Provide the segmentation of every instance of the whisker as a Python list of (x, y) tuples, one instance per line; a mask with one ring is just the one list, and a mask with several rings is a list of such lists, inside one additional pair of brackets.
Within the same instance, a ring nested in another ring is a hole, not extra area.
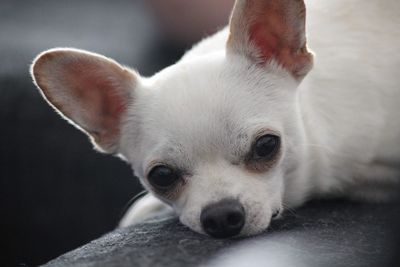
[(294, 216), (297, 216), (296, 210), (290, 207), (284, 203), (282, 203), (282, 206), (284, 210), (284, 212), (287, 212)]

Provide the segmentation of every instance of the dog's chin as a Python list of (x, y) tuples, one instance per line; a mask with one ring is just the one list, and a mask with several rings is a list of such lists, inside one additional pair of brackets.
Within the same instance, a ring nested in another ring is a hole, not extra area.
[(268, 221), (261, 222), (254, 224), (246, 224), (240, 233), (237, 237), (248, 237), (255, 236), (261, 234), (267, 230), (270, 224), (270, 220), (266, 220)]
[(243, 229), (239, 235), (236, 237), (250, 237), (255, 236), (261, 234), (266, 231), (267, 231), (269, 225), (265, 227), (255, 228), (257, 227), (252, 227), (249, 229)]
[[(265, 227), (255, 227), (253, 226), (245, 227), (239, 234), (228, 238), (229, 239), (234, 238), (232, 239), (239, 238), (245, 238), (255, 236), (261, 234), (266, 231), (267, 231), (269, 225)], [(213, 238), (202, 230), (201, 228), (188, 226), (186, 225), (189, 228), (193, 231), (202, 235), (205, 235), (210, 237)]]

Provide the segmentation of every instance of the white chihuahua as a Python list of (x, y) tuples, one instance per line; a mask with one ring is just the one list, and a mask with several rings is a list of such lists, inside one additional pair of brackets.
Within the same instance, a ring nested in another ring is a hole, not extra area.
[(325, 0), (311, 1), (308, 5), (308, 44), (316, 53), (315, 63), (306, 43), (305, 20), (305, 3), (301, 0), (237, 0), (231, 18), (229, 27), (198, 44), (177, 63), (148, 78), (140, 77), (138, 73), (103, 56), (75, 49), (53, 49), (40, 54), (34, 61), (31, 71), (34, 80), (45, 98), (61, 115), (90, 136), (97, 148), (104, 152), (118, 155), (129, 162), (144, 186), (151, 193), (132, 206), (121, 222), (121, 227), (137, 223), (167, 207), (172, 207), (182, 223), (195, 231), (219, 238), (257, 234), (266, 229), (274, 218), (287, 207), (293, 208), (316, 196), (340, 195), (359, 199), (384, 200), (393, 195), (395, 186), (400, 180), (400, 26), (400, 0)]

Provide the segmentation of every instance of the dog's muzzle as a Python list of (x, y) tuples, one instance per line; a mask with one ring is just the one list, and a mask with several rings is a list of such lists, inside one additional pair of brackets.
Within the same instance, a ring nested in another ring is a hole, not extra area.
[(243, 207), (238, 200), (230, 199), (225, 199), (218, 202), (210, 204), (203, 209), (200, 216), (200, 220), (204, 231), (211, 236), (217, 238), (225, 238), (232, 237), (239, 234), (243, 227), (245, 223), (245, 212)]

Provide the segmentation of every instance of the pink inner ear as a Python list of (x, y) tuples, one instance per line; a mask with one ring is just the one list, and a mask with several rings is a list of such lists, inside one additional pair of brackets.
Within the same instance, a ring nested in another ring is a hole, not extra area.
[[(250, 49), (248, 55), (258, 62), (263, 64), (273, 59), (296, 77), (301, 79), (308, 71), (312, 65), (312, 55), (307, 51), (305, 39), (305, 8), (303, 0), (243, 0), (241, 4), (236, 5), (231, 21), (231, 35), (229, 42), (236, 42), (233, 47), (240, 47), (247, 44), (250, 40)], [(246, 40), (242, 40), (241, 36), (245, 36)], [(247, 50), (238, 50), (242, 52)]]
[(46, 99), (58, 110), (72, 121), (78, 126), (93, 137), (97, 145), (107, 152), (114, 152), (117, 147), (118, 143), (122, 117), (132, 99), (132, 87), (136, 82), (136, 75), (132, 72), (122, 67), (117, 63), (102, 56), (78, 50), (70, 49), (54, 49), (46, 52), (40, 55), (35, 61), (32, 67), (32, 73), (36, 83), (43, 93)]
[[(120, 120), (121, 115), (126, 109), (126, 103), (121, 92), (118, 92), (118, 82), (123, 82), (122, 78), (118, 71), (110, 69), (104, 70), (99, 67), (98, 63), (94, 63), (89, 60), (82, 60), (74, 62), (70, 62), (64, 65), (64, 83), (71, 90), (72, 96), (77, 102), (81, 103), (82, 107), (85, 111), (85, 120), (90, 124), (89, 128), (95, 128), (86, 130), (90, 131), (116, 130)], [(119, 81), (116, 79), (122, 79)]]
[(244, 8), (242, 16), (244, 16), (249, 23), (248, 29), (248, 35), (251, 42), (256, 45), (261, 58), (265, 61), (277, 56), (280, 50), (285, 48), (290, 45), (288, 39), (290, 35), (289, 32), (293, 30), (289, 28), (294, 25), (290, 25), (289, 20), (294, 21), (290, 18), (288, 18), (287, 9), (288, 11), (287, 3), (282, 3), (285, 1), (279, 0), (268, 0), (270, 1), (262, 0), (248, 0)]
[(263, 22), (258, 22), (251, 26), (250, 31), (250, 39), (256, 46), (257, 47), (260, 54), (261, 60), (264, 62), (274, 57), (276, 54), (279, 48), (280, 44), (277, 34), (273, 34), (270, 32), (265, 31), (265, 27)]
[[(125, 104), (121, 95), (117, 91), (117, 84), (110, 77), (115, 75), (115, 73), (108, 73), (89, 62), (76, 62), (71, 64), (67, 64), (65, 67), (65, 81), (71, 89), (71, 90), (75, 97), (83, 102), (92, 111), (93, 115), (97, 114), (103, 117), (113, 116), (111, 117), (119, 116), (125, 109)], [(117, 75), (114, 79), (122, 78)]]

